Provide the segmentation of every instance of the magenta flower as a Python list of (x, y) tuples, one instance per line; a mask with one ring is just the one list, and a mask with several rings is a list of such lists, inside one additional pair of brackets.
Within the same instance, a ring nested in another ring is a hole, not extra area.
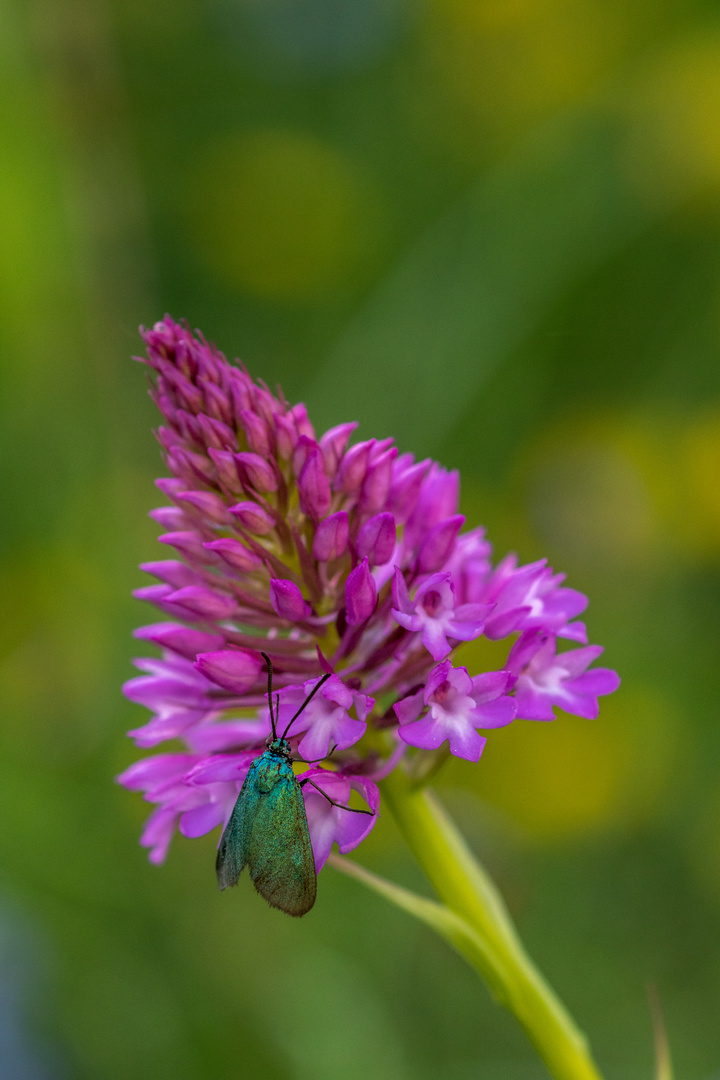
[[(193, 789), (188, 779), (193, 769), (204, 764), (202, 757), (196, 754), (160, 754), (140, 761), (123, 772), (117, 779), (128, 789), (144, 791), (147, 801), (158, 804), (146, 823), (141, 838), (142, 845), (150, 849), (149, 859), (157, 864), (164, 861), (170, 842), (177, 826), (187, 835), (200, 835), (218, 824), (230, 813), (244, 775), (234, 763), (233, 778), (221, 784), (215, 783), (207, 792)], [(192, 828), (193, 816), (197, 817), (197, 810), (215, 819), (199, 832)], [(252, 757), (244, 768), (246, 773)]]
[[(337, 675), (331, 675), (291, 727), (290, 732), (295, 737), (301, 732), (306, 732), (297, 749), (305, 761), (318, 761), (327, 757), (333, 747), (337, 750), (345, 750), (359, 741), (366, 732), (366, 719), (374, 705), (374, 699), (359, 692), (350, 690)], [(283, 732), (293, 716), (317, 684), (318, 678), (306, 682), (300, 687), (289, 687), (279, 693), (278, 730)], [(354, 707), (357, 719), (353, 719), (349, 714), (349, 710)]]
[[(151, 394), (164, 419), (157, 433), (170, 475), (156, 483), (170, 504), (151, 511), (174, 557), (142, 565), (157, 581), (135, 593), (161, 611), (165, 620), (139, 629), (135, 636), (160, 648), (162, 656), (136, 661), (142, 674), (125, 684), (126, 697), (152, 711), (152, 718), (129, 733), (142, 749), (179, 739), (181, 750), (143, 758), (117, 779), (155, 806), (141, 838), (155, 863), (163, 860), (174, 831), (193, 837), (225, 825), (252, 761), (264, 752), (270, 727), (263, 651), (272, 658), (281, 732), (323, 674), (331, 674), (288, 731), (294, 754), (314, 764), (302, 789), (317, 869), (323, 865), (334, 842), (345, 852), (361, 842), (376, 822), (380, 798), (376, 783), (408, 756), (434, 750), (447, 742), (451, 753), (477, 762), (486, 743), (482, 731), (510, 723), (514, 716), (551, 720), (553, 704), (583, 716), (597, 715), (597, 696), (615, 689), (618, 677), (605, 669), (586, 669), (601, 650), (592, 646), (556, 655), (557, 638), (585, 641), (584, 626), (574, 621), (587, 602), (542, 562), (519, 567), (513, 555), (492, 569), (490, 545), (479, 528), (462, 533), (464, 519), (458, 512), (459, 476), (431, 461), (398, 454), (390, 439), (350, 443), (356, 424), (344, 422), (317, 438), (303, 405), (291, 406), (169, 316), (143, 335), (156, 381)], [(494, 639), (520, 633), (503, 670), (472, 675), (449, 659), (457, 644), (485, 635)], [(354, 789), (372, 813), (358, 814), (343, 808)]]
[(485, 626), (485, 635), (492, 639), (502, 638), (513, 632), (540, 629), (556, 631), (559, 636), (586, 643), (587, 639), (584, 624), (568, 622), (586, 609), (588, 601), (583, 594), (575, 590), (560, 587), (566, 575), (554, 573), (545, 560), (517, 568), (517, 556), (509, 555), (497, 567), (479, 591), (484, 601), (494, 605), (494, 609)]
[[(347, 853), (359, 845), (374, 827), (375, 817), (350, 813), (338, 806), (334, 806), (315, 788), (308, 783), (304, 788), (307, 816), (317, 873), (322, 868), (335, 841), (341, 853)], [(358, 791), (370, 810), (377, 814), (380, 799), (377, 785), (367, 777), (334, 773), (321, 769), (312, 769), (304, 774), (304, 778), (311, 777), (334, 802), (347, 805), (353, 788)]]
[(477, 728), (495, 728), (505, 726), (512, 721), (516, 713), (516, 702), (507, 693), (515, 681), (509, 671), (489, 672), (470, 678), (465, 667), (454, 668), (447, 659), (431, 671), (424, 688), (396, 703), (394, 709), (400, 723), (399, 737), (408, 744), (425, 750), (438, 749), (447, 739), (451, 753), (475, 762), (479, 761), (487, 739), (477, 733)]
[(557, 706), (574, 715), (590, 719), (596, 718), (599, 711), (598, 696), (614, 692), (619, 686), (619, 678), (614, 671), (604, 668), (586, 669), (603, 651), (602, 646), (589, 646), (556, 655), (556, 637), (543, 631), (531, 631), (521, 636), (513, 647), (508, 658), (508, 669), (517, 676), (515, 696), (518, 717), (535, 720), (555, 720), (553, 706)]
[(467, 604), (456, 607), (452, 576), (449, 572), (432, 574), (418, 587), (414, 600), (410, 601), (405, 580), (399, 568), (395, 567), (392, 596), (394, 604), (392, 614), (398, 624), (411, 631), (420, 632), (422, 642), (435, 661), (443, 659), (452, 650), (448, 638), (464, 641), (474, 640), (482, 634), (486, 617), (492, 609), (493, 604)]

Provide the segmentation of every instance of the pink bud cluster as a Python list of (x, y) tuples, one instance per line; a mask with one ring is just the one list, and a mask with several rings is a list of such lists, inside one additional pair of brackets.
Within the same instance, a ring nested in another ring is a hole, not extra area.
[[(493, 568), (483, 529), (462, 532), (464, 517), (458, 513), (459, 477), (434, 462), (399, 453), (390, 439), (349, 442), (357, 424), (343, 423), (317, 438), (303, 404), (292, 406), (169, 316), (144, 334), (148, 364), (158, 376), (151, 394), (165, 420), (157, 433), (171, 477), (156, 482), (170, 503), (150, 513), (164, 530), (159, 539), (177, 556), (142, 565), (158, 582), (135, 593), (158, 608), (168, 620), (140, 628), (135, 635), (160, 647), (162, 657), (135, 661), (144, 674), (125, 684), (125, 695), (153, 711), (150, 721), (130, 733), (140, 747), (153, 748), (168, 740), (180, 740), (185, 749), (145, 757), (118, 778), (156, 805), (141, 838), (153, 861), (163, 861), (174, 830), (196, 837), (226, 822), (251, 762), (264, 751), (270, 728), (262, 650), (272, 658), (281, 726), (324, 675), (332, 672), (288, 736), (301, 758), (314, 762), (313, 781), (336, 801), (346, 800), (354, 788), (374, 812), (379, 804), (377, 781), (397, 765), (409, 746), (421, 754), (447, 745), (451, 753), (477, 762), (487, 739), (478, 732), (509, 724), (514, 718), (553, 719), (553, 705), (586, 718), (597, 715), (597, 698), (616, 689), (618, 677), (606, 668), (586, 669), (602, 650), (593, 645), (557, 654), (559, 637), (585, 645), (585, 626), (576, 619), (588, 602), (542, 561), (520, 567), (512, 555)], [(306, 784), (303, 789), (317, 868), (321, 867), (335, 841), (343, 852), (357, 846), (373, 826), (376, 817), (347, 813)], [(502, 670), (471, 675), (450, 659), (457, 645), (483, 636), (508, 639), (508, 658)]]

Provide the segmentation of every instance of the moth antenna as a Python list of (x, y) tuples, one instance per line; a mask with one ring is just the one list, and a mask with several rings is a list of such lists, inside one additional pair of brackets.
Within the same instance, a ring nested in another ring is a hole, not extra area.
[(273, 740), (277, 740), (276, 719), (273, 715), (272, 696), (272, 690), (273, 670), (272, 663), (267, 653), (261, 652), (261, 656), (264, 658), (267, 667), (268, 685), (268, 704), (269, 708)]
[(325, 682), (330, 678), (332, 673), (327, 673), (321, 678), (301, 705), (289, 722), (283, 734), (282, 738), (286, 738), (288, 732), (292, 724), (304, 710)]

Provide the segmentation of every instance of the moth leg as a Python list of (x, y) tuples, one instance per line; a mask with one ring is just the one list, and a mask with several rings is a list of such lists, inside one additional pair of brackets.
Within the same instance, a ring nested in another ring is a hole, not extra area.
[(310, 778), (298, 780), (299, 785), (302, 786), (306, 783), (310, 783), (319, 793), (323, 795), (330, 804), (339, 808), (352, 812), (364, 814), (371, 816), (375, 816), (374, 812), (370, 810), (353, 808), (335, 801)]

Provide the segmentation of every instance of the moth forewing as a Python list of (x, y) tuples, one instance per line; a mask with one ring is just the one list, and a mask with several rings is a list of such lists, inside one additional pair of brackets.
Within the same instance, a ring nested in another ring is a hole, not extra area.
[(253, 824), (248, 841), (247, 862), (250, 875), (257, 890), (269, 904), (293, 916), (300, 916), (308, 912), (315, 902), (317, 886), (313, 853), (310, 840), (303, 796), (289, 764), (288, 774), (280, 777), (272, 790), (263, 797)]
[(248, 792), (255, 788), (256, 765), (255, 761), (248, 772), (242, 788), (221, 838), (216, 859), (216, 868), (219, 887), (221, 891), (228, 887), (237, 885), (240, 874), (247, 861), (247, 850), (246, 837), (256, 806), (256, 801), (248, 797)]
[(220, 889), (237, 884), (240, 873), (246, 864), (256, 889), (270, 905), (296, 917), (307, 913), (315, 902), (317, 888), (313, 853), (309, 835), (303, 795), (289, 760), (289, 747), (275, 745), (255, 760), (251, 766), (221, 840), (216, 865)]

